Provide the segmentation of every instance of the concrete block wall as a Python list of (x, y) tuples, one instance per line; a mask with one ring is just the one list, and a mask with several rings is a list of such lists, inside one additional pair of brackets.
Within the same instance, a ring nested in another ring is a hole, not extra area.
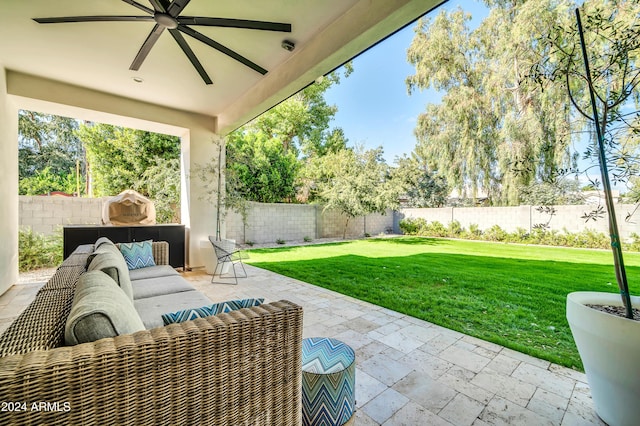
[(511, 207), (455, 208), (453, 217), (460, 222), (463, 227), (468, 229), (470, 224), (477, 224), (480, 230), (488, 229), (495, 225), (499, 225), (504, 230), (508, 232), (514, 232), (519, 228), (530, 230), (530, 206), (516, 206)]
[[(322, 215), (320, 223), (320, 233), (322, 238), (340, 238), (344, 235), (347, 237), (364, 236), (364, 221), (362, 217), (350, 218), (335, 210), (322, 210)], [(345, 230), (345, 225), (347, 225), (346, 233)]]
[(397, 216), (398, 221), (399, 220), (412, 218), (411, 219), (423, 218), (428, 222), (439, 222), (445, 225), (449, 224), (454, 219), (452, 207), (445, 207), (443, 208), (405, 208), (400, 210)]
[(250, 203), (248, 211), (247, 224), (243, 223), (241, 215), (232, 211), (225, 216), (226, 238), (233, 239), (239, 242), (252, 241), (256, 243), (265, 243), (274, 242), (279, 239), (287, 241), (294, 240), (301, 240), (305, 237), (318, 238), (317, 223), (318, 207), (313, 205), (266, 203)]
[(33, 231), (47, 235), (53, 234), (59, 226), (71, 224), (100, 224), (102, 216), (102, 207), (104, 198), (87, 198), (44, 196), (19, 196), (19, 225), (22, 227), (30, 227)]
[[(413, 208), (403, 209), (396, 214), (396, 222), (404, 218), (423, 218), (428, 222), (438, 221), (446, 226), (453, 220), (457, 220), (463, 228), (468, 229), (471, 224), (478, 225), (479, 230), (486, 230), (497, 224), (505, 231), (513, 232), (520, 228), (530, 233), (535, 225), (548, 223), (549, 229), (561, 232), (580, 232), (588, 229), (608, 234), (608, 222), (606, 215), (595, 221), (586, 222), (580, 217), (596, 208), (594, 205), (568, 205), (566, 206), (553, 206), (557, 212), (550, 218), (549, 214), (538, 210), (538, 206), (492, 207), (452, 208)], [(640, 212), (635, 212), (635, 205), (627, 204), (616, 204), (616, 216), (620, 233), (623, 239), (629, 239), (632, 233), (640, 234)]]
[(393, 227), (394, 213), (392, 210), (388, 210), (383, 214), (376, 213), (368, 215), (364, 218), (364, 228), (365, 232), (373, 236), (381, 234), (385, 234), (393, 231)]
[[(279, 239), (287, 241), (296, 240), (301, 240), (307, 236), (313, 239), (322, 238), (342, 238), (347, 217), (335, 210), (325, 210), (320, 205), (287, 204), (250, 203), (246, 224), (243, 223), (241, 215), (234, 212), (228, 213), (225, 218), (226, 238), (233, 239), (239, 242), (253, 241), (255, 243), (271, 243)], [(367, 233), (374, 235), (386, 232), (393, 227), (393, 213), (389, 210), (386, 215), (376, 214), (369, 215), (365, 218), (360, 217), (350, 219), (346, 233), (347, 237), (360, 237)]]

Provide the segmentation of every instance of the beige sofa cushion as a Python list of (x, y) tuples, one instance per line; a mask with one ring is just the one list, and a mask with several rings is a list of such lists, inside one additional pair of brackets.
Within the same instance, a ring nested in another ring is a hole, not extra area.
[(153, 266), (139, 269), (131, 270), (129, 272), (130, 279), (133, 285), (135, 286), (134, 282), (137, 280), (171, 276), (181, 276), (172, 266), (168, 265), (157, 265)]
[(181, 277), (172, 275), (172, 276), (157, 277), (132, 281), (133, 293), (133, 298), (134, 302), (139, 299), (169, 294), (175, 294), (183, 292), (196, 290), (194, 286)]
[(72, 345), (94, 341), (104, 338), (133, 333), (145, 329), (143, 324), (131, 301), (119, 286), (104, 272), (98, 270), (84, 273), (79, 279), (71, 310), (65, 326), (65, 344)]
[(165, 325), (162, 318), (162, 314), (190, 308), (197, 308), (212, 304), (212, 301), (199, 291), (194, 290), (190, 291), (183, 291), (178, 293), (161, 295), (134, 300), (134, 305), (147, 330), (159, 327), (163, 327)]

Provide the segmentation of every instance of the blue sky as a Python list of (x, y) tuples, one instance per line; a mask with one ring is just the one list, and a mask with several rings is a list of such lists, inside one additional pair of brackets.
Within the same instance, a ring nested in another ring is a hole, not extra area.
[[(416, 91), (409, 97), (405, 82), (408, 76), (414, 73), (414, 68), (406, 61), (406, 52), (413, 38), (415, 24), (412, 24), (365, 52), (354, 60), (354, 72), (347, 78), (342, 78), (341, 83), (329, 89), (325, 96), (328, 103), (337, 105), (338, 111), (331, 126), (343, 128), (350, 145), (363, 144), (367, 149), (382, 146), (387, 163), (392, 164), (395, 158), (413, 150), (416, 141), (413, 133), (418, 115), (424, 111), (427, 103), (437, 103), (441, 96), (434, 90)], [(436, 16), (442, 9), (453, 10), (460, 6), (473, 15), (472, 26), (477, 24), (489, 13), (484, 4), (476, 0), (451, 0), (427, 16)]]

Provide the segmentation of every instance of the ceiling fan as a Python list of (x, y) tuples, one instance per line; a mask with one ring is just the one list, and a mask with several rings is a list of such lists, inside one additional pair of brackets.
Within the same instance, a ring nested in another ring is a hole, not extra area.
[(223, 18), (188, 16), (179, 15), (191, 0), (149, 0), (154, 9), (147, 7), (133, 0), (121, 0), (141, 10), (151, 16), (82, 16), (39, 18), (32, 19), (40, 24), (59, 23), (124, 21), (133, 22), (156, 22), (154, 27), (141, 47), (129, 69), (137, 71), (164, 30), (168, 30), (206, 84), (213, 84), (211, 80), (193, 51), (187, 43), (182, 33), (186, 34), (227, 55), (263, 75), (268, 71), (232, 50), (193, 29), (189, 25), (195, 26), (226, 27), (283, 32), (291, 32), (291, 25), (283, 23)]

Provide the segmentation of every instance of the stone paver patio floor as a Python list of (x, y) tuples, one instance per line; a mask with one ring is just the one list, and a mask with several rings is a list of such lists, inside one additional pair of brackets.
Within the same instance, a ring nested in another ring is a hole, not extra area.
[[(605, 425), (595, 414), (585, 375), (548, 362), (362, 301), (290, 278), (247, 265), (248, 278), (239, 279), (239, 285), (210, 284), (211, 277), (202, 271), (185, 272), (184, 276), (213, 301), (264, 296), (266, 302), (287, 299), (304, 307), (304, 337), (325, 336), (342, 340), (356, 350), (356, 425), (536, 425)], [(22, 283), (13, 287), (0, 298), (0, 331), (5, 329), (11, 321), (32, 300), (42, 283)]]

